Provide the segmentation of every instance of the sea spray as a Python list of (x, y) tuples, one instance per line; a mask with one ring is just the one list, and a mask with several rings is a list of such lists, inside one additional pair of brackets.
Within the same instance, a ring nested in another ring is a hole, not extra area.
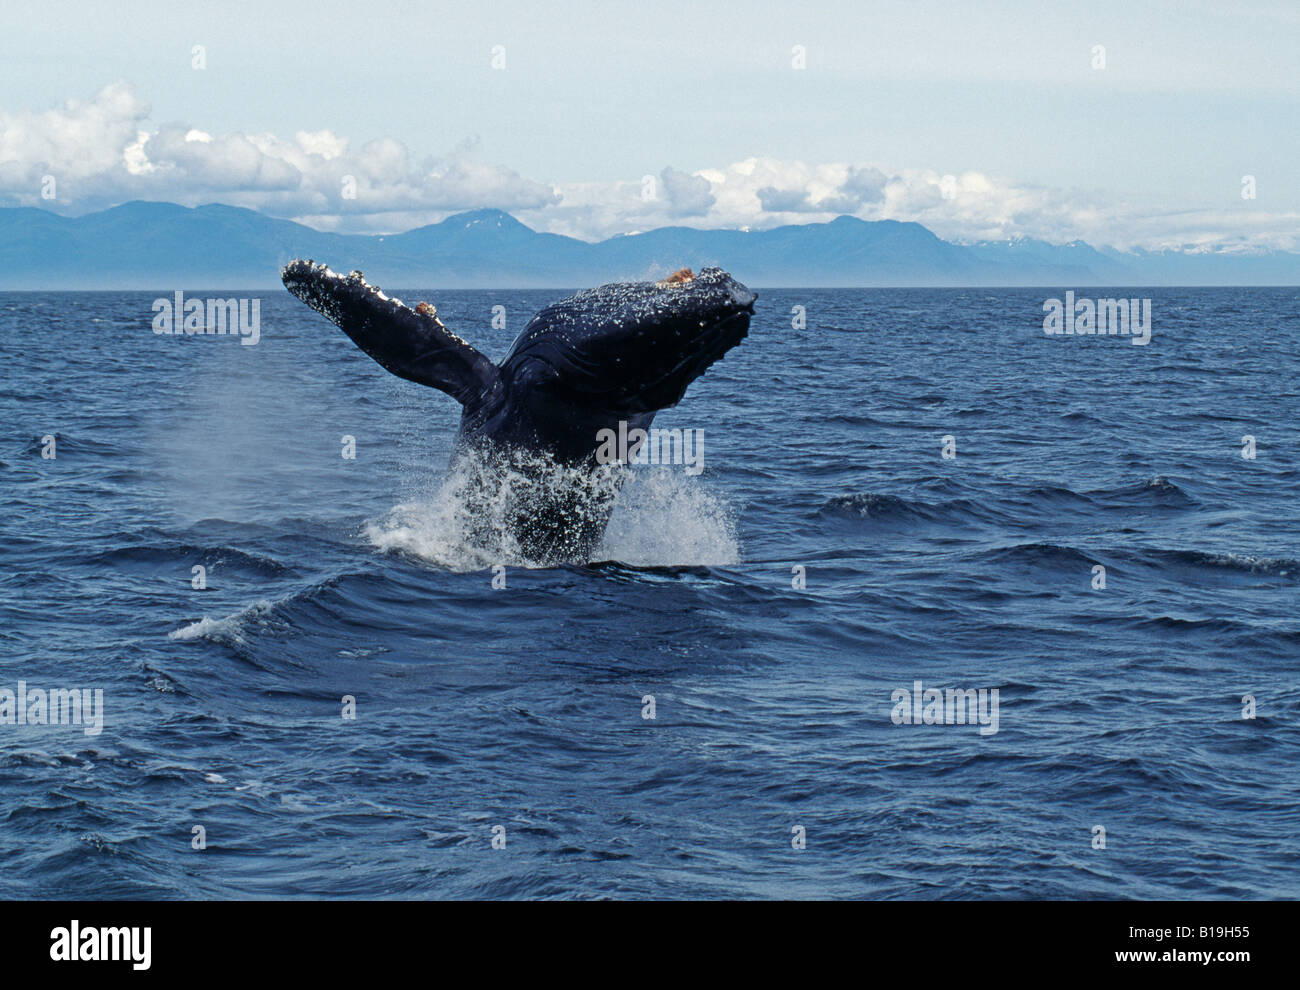
[[(575, 467), (559, 464), (544, 455), (473, 451), (458, 456), (430, 497), (404, 502), (364, 527), (365, 537), (379, 550), (404, 552), (455, 571), (479, 570), (498, 564), (523, 567), (551, 566), (560, 561), (616, 560), (641, 566), (723, 565), (738, 562), (739, 556), (733, 521), (720, 501), (706, 491), (699, 479), (668, 470), (633, 470), (622, 464)], [(519, 534), (527, 534), (527, 549), (520, 543)]]
[(633, 471), (621, 494), (596, 556), (599, 560), (614, 560), (637, 566), (728, 566), (740, 563), (741, 558), (734, 514), (726, 502), (712, 492), (699, 479), (668, 468)]

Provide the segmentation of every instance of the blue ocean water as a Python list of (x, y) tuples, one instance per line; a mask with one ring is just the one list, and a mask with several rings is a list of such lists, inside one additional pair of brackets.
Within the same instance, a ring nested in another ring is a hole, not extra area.
[[(1300, 526), (1295, 505), (1300, 473), (1300, 291), (1284, 289), (1131, 289), (1153, 301), (1153, 341), (1044, 336), (1042, 302), (1064, 290), (762, 290), (750, 336), (657, 423), (704, 431), (705, 473), (640, 467), (593, 566), (505, 570), (505, 589), (458, 544), (439, 495), (459, 410), (447, 396), (388, 376), (327, 322), (281, 292), (259, 292), (262, 339), (155, 336), (151, 293), (0, 294), (0, 687), (103, 689), (104, 727), (0, 724), (0, 896), (68, 898), (395, 897), (1274, 898), (1300, 895)], [(531, 314), (562, 292), (426, 292), (448, 325), (498, 359)], [(969, 725), (895, 724), (895, 691), (925, 688), (999, 690), (997, 732)], [(194, 566), (206, 568), (206, 591), (191, 587)]]

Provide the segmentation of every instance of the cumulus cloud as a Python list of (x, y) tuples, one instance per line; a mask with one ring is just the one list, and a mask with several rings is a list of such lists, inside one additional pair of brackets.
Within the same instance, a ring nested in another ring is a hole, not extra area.
[[(881, 163), (811, 163), (756, 157), (694, 174), (707, 181), (714, 202), (705, 214), (692, 218), (692, 225), (711, 228), (764, 229), (782, 225), (825, 222), (846, 214), (865, 220), (888, 219), (919, 222), (947, 240), (970, 242), (1028, 237), (1055, 243), (1084, 240), (1096, 246), (1179, 250), (1248, 249), (1300, 250), (1300, 219), (1296, 214), (1225, 208), (1179, 211), (1109, 199), (1093, 192), (1023, 184), (976, 171), (947, 174), (929, 169), (891, 168)], [(674, 223), (672, 203), (640, 201), (635, 183), (559, 184), (562, 202), (545, 210), (523, 211), (520, 218), (538, 228), (592, 239)]]
[[(259, 209), (281, 216), (334, 216), (338, 227), (396, 229), (383, 221), (388, 214), (423, 216), (489, 205), (509, 210), (537, 209), (560, 201), (552, 185), (523, 177), (511, 169), (482, 161), (474, 142), (466, 142), (442, 158), (414, 159), (404, 143), (392, 138), (375, 139), (354, 150), (348, 140), (329, 131), (298, 132), (290, 140), (266, 133), (211, 134), (188, 124), (150, 122), (150, 109), (126, 83), (113, 83), (87, 101), (74, 100), (46, 113), (0, 113), (0, 199), (7, 205), (37, 205), (51, 209), (82, 212), (132, 199), (168, 200), (187, 205), (216, 201)], [(54, 199), (41, 196), (46, 175), (56, 180)]]
[(756, 191), (761, 210), (768, 213), (814, 213), (853, 214), (870, 204), (882, 201), (888, 177), (877, 168), (832, 165), (813, 170), (813, 176), (801, 175), (795, 177), (796, 184), (788, 187), (764, 186)]
[(91, 101), (69, 100), (64, 106), (41, 113), (10, 114), (0, 111), (0, 162), (20, 168), (47, 167), (73, 179), (95, 176), (122, 166), (121, 151), (136, 139), (139, 123), (149, 115), (149, 106), (137, 98), (131, 86), (119, 82), (105, 87)]
[[(127, 83), (118, 82), (91, 97), (40, 113), (0, 111), (0, 205), (31, 205), (77, 214), (134, 199), (166, 200), (187, 205), (221, 201), (339, 232), (385, 232), (409, 229), (466, 209), (489, 206), (510, 211), (534, 228), (591, 240), (685, 222), (697, 227), (754, 229), (831, 220), (840, 215), (921, 222), (943, 238), (967, 242), (1025, 236), (1060, 243), (1081, 238), (1097, 245), (1198, 250), (1300, 249), (1297, 214), (1267, 213), (1244, 203), (1237, 208), (1180, 210), (1130, 204), (1094, 193), (1029, 185), (974, 170), (951, 174), (878, 162), (807, 163), (761, 156), (689, 173), (667, 164), (657, 176), (601, 182), (545, 183), (484, 159), (478, 141), (470, 138), (441, 157), (416, 160), (403, 141), (385, 136), (355, 147), (348, 138), (323, 129), (286, 136), (264, 133), (210, 133), (200, 122), (154, 123), (148, 106)], [(55, 199), (42, 195), (51, 176), (57, 185)]]
[(681, 217), (706, 215), (717, 200), (712, 194), (710, 181), (700, 176), (682, 172), (670, 166), (663, 169), (661, 177), (669, 211), (672, 215)]

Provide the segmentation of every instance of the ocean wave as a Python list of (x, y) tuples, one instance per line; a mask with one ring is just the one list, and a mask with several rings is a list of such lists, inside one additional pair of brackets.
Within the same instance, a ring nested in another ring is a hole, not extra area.
[(991, 563), (1016, 563), (1077, 568), (1082, 567), (1087, 568), (1099, 563), (1089, 554), (1072, 546), (1049, 543), (1034, 542), (1007, 546), (984, 551), (976, 555), (976, 559)]
[(169, 633), (167, 638), (181, 641), (205, 639), (226, 644), (244, 646), (247, 642), (243, 634), (247, 623), (258, 623), (266, 626), (274, 621), (272, 613), (277, 604), (267, 600), (261, 600), (230, 615), (218, 618), (203, 617)]
[[(54, 449), (56, 457), (68, 453), (95, 454), (113, 454), (121, 451), (121, 447), (116, 444), (81, 436), (73, 436), (56, 431), (49, 435), (54, 438)], [(40, 458), (46, 449), (44, 436), (30, 438), (24, 447), (26, 453)]]
[(897, 523), (982, 524), (999, 521), (1005, 518), (1005, 512), (979, 499), (960, 497), (937, 502), (872, 492), (859, 492), (830, 498), (818, 510), (816, 514), (823, 517)]
[(1156, 476), (1146, 480), (1116, 488), (1089, 491), (1087, 495), (1100, 502), (1116, 504), (1182, 508), (1195, 506), (1195, 501), (1187, 492), (1174, 482), (1162, 476)]
[(1053, 503), (1070, 503), (1074, 505), (1095, 505), (1093, 499), (1087, 495), (1064, 486), (1056, 485), (1041, 485), (1029, 489), (1026, 494), (1033, 502), (1046, 504)]
[(1144, 550), (1140, 556), (1151, 562), (1160, 564), (1228, 571), (1233, 573), (1275, 576), (1295, 580), (1300, 578), (1300, 560), (1289, 558), (1259, 557), (1227, 551), (1218, 553), (1192, 550), (1170, 549)]
[(832, 498), (822, 507), (821, 514), (851, 518), (874, 519), (915, 519), (932, 520), (937, 517), (934, 507), (919, 500), (910, 501), (897, 496), (867, 492), (862, 492)]
[(200, 563), (210, 570), (227, 565), (248, 572), (264, 575), (281, 575), (293, 569), (270, 557), (229, 546), (206, 546), (178, 543), (174, 544), (149, 544), (119, 547), (94, 554), (87, 559), (90, 563), (111, 565), (128, 563), (171, 564), (180, 561), (187, 564)]

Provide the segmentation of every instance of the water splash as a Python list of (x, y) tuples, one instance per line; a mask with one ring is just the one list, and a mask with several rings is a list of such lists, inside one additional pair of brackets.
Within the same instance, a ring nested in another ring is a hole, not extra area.
[[(471, 452), (458, 456), (431, 494), (397, 505), (381, 518), (367, 523), (363, 533), (372, 545), (384, 552), (404, 552), (454, 571), (480, 570), (498, 564), (520, 567), (545, 567), (555, 559), (614, 560), (639, 566), (727, 565), (740, 561), (734, 522), (728, 509), (695, 478), (669, 469), (631, 470), (621, 465), (602, 465), (593, 470), (560, 465), (544, 455)], [(535, 540), (539, 533), (549, 550), (545, 557), (537, 554)], [(519, 539), (526, 530), (535, 541)], [(597, 540), (607, 518), (603, 537)]]
[(725, 501), (710, 491), (700, 479), (670, 468), (632, 471), (622, 492), (595, 558), (618, 561), (638, 566), (728, 566), (740, 563), (741, 557), (734, 513)]
[(233, 645), (246, 645), (247, 641), (243, 634), (246, 630), (246, 623), (252, 622), (268, 627), (272, 620), (271, 612), (276, 607), (274, 602), (262, 599), (230, 615), (215, 619), (205, 616), (169, 633), (167, 638), (175, 640), (207, 639), (216, 642), (223, 642)]

